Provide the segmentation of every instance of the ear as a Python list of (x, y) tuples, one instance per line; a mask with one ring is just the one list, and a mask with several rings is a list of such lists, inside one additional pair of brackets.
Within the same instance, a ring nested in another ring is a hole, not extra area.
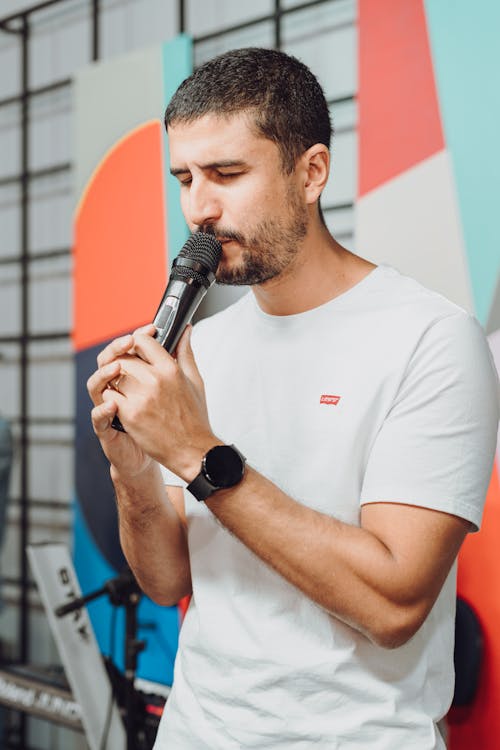
[(304, 185), (305, 194), (307, 203), (312, 204), (317, 202), (325, 186), (328, 179), (330, 167), (330, 156), (328, 148), (322, 144), (315, 144), (302, 154), (301, 159), (304, 172), (303, 172), (305, 180)]

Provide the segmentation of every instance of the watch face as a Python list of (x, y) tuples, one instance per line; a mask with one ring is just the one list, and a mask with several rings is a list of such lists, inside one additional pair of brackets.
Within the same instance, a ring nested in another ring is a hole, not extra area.
[(232, 446), (225, 445), (221, 446), (216, 446), (207, 453), (204, 459), (204, 472), (208, 480), (216, 487), (222, 488), (234, 486), (241, 480), (244, 468), (244, 461), (236, 449)]

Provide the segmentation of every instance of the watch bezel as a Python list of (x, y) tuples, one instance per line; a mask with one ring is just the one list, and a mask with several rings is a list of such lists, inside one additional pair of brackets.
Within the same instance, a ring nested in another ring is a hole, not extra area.
[[(243, 477), (245, 468), (245, 458), (234, 445), (216, 445), (207, 452), (202, 460), (202, 472), (206, 479), (214, 489), (226, 489), (234, 486), (240, 482)], [(224, 466), (224, 460), (230, 456), (232, 461), (238, 461), (232, 466)], [(217, 462), (213, 465), (214, 460)]]

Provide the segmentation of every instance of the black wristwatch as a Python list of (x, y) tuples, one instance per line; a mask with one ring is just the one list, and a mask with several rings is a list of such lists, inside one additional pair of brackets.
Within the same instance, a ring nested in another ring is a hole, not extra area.
[(187, 487), (193, 496), (199, 501), (204, 501), (216, 491), (222, 489), (226, 489), (234, 486), (240, 482), (244, 476), (246, 459), (234, 445), (216, 445), (206, 453), (202, 460), (200, 472)]

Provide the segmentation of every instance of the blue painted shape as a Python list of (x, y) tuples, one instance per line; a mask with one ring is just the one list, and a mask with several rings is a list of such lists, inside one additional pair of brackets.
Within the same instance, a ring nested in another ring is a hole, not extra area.
[[(171, 41), (162, 46), (162, 55), (165, 107), (182, 81), (191, 74), (193, 67), (192, 39), (185, 34), (181, 34)], [(177, 179), (170, 174), (170, 163), (167, 136), (164, 132), (164, 153), (167, 205), (167, 235), (168, 253), (170, 261), (176, 256), (184, 244), (189, 235), (189, 231), (184, 219), (180, 206), (180, 187)]]
[(476, 313), (479, 320), (486, 324), (500, 270), (500, 225), (498, 221), (500, 186), (500, 157), (498, 147), (498, 124), (500, 120), (500, 86), (498, 80), (500, 65), (500, 47), (498, 36), (500, 25), (500, 3), (496, 0), (484, 0), (480, 3), (457, 3), (453, 0), (424, 0), (442, 118), (447, 146), (451, 156), (456, 184)]
[[(138, 638), (146, 641), (146, 648), (138, 657), (138, 675), (144, 678), (169, 685), (173, 682), (173, 666), (178, 645), (179, 619), (177, 607), (160, 607), (143, 595), (138, 611)], [(105, 559), (94, 543), (77, 500), (73, 504), (74, 552), (73, 556), (82, 592), (86, 594), (102, 587), (106, 581), (116, 576), (116, 572)], [(115, 624), (112, 617), (113, 608), (106, 595), (88, 604), (88, 610), (101, 652), (110, 656), (118, 667), (123, 670), (124, 666), (124, 642), (125, 620), (123, 607), (118, 608)]]
[[(125, 561), (118, 537), (118, 524), (114, 489), (110, 479), (109, 464), (94, 433), (90, 417), (91, 403), (86, 387), (86, 383), (91, 374), (95, 371), (97, 354), (110, 342), (105, 341), (76, 353), (76, 427), (75, 450), (75, 470), (76, 492), (78, 496), (81, 510), (94, 543), (109, 567), (108, 577), (112, 577), (124, 567)], [(80, 577), (82, 571), (78, 566), (76, 571)]]

